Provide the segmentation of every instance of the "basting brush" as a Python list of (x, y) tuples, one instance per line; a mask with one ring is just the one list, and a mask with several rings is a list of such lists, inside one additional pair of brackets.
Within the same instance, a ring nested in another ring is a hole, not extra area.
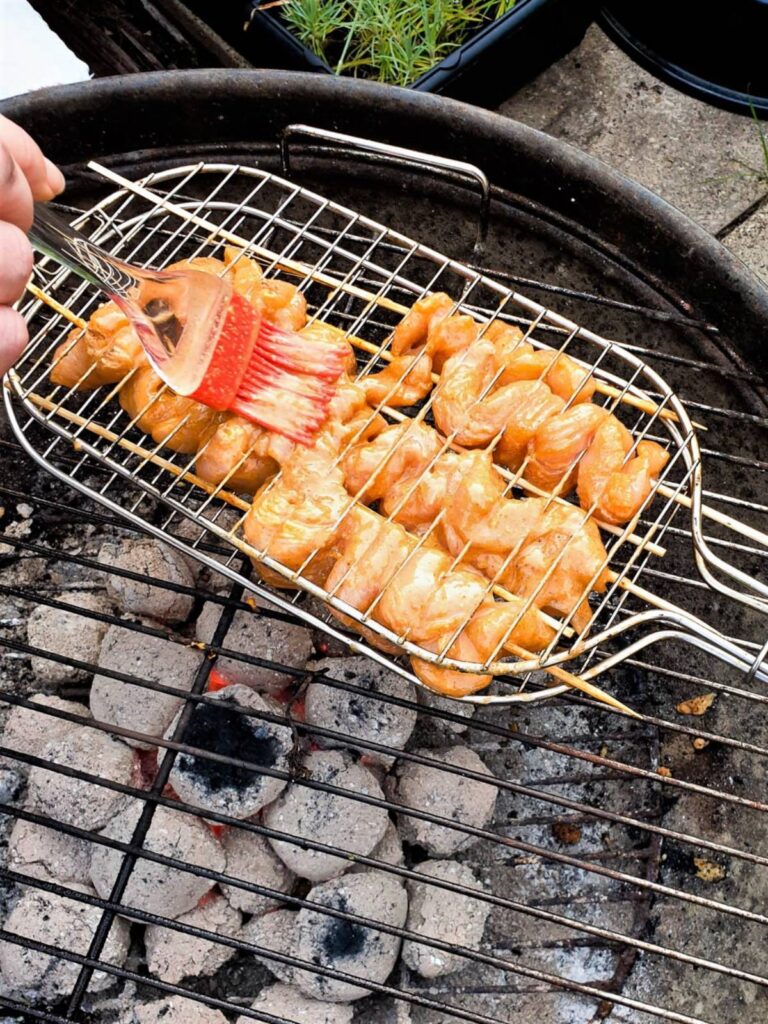
[(336, 383), (345, 367), (346, 346), (333, 338), (309, 339), (269, 323), (258, 306), (235, 292), (228, 280), (200, 270), (180, 267), (165, 271), (145, 270), (116, 259), (42, 205), (36, 203), (34, 221), (28, 236), (36, 249), (60, 262), (87, 281), (101, 289), (129, 318), (155, 371), (173, 391), (220, 411), (230, 411), (301, 444), (310, 444), (327, 419)]

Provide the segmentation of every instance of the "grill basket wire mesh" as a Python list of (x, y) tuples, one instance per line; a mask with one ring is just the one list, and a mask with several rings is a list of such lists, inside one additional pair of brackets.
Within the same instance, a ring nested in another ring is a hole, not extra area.
[[(421, 984), (406, 974), (395, 974), (388, 984), (411, 1001), (415, 1021), (529, 1019), (531, 1009), (556, 1021), (646, 1020), (763, 1021), (766, 1012), (765, 979), (759, 952), (767, 921), (762, 912), (766, 860), (761, 774), (768, 747), (759, 716), (766, 699), (753, 683), (736, 684), (724, 667), (702, 653), (692, 661), (679, 643), (655, 646), (652, 662), (633, 656), (613, 675), (651, 712), (640, 724), (589, 706), (572, 696), (565, 709), (553, 704), (506, 713), (479, 710), (470, 742), (492, 766), (501, 794), (489, 832), (463, 857), (489, 885), (494, 906), (481, 951), (505, 963), (469, 957), (458, 988)], [(49, 459), (96, 490), (124, 488), (129, 508), (175, 531), (179, 517), (154, 519), (141, 489), (115, 480), (60, 438), (43, 435)], [(736, 411), (706, 407), (720, 428), (708, 437), (703, 457), (747, 464), (759, 475), (766, 468), (743, 455), (734, 436), (749, 417)], [(4, 538), (20, 555), (88, 568), (89, 559), (40, 535), (32, 541), (7, 533)], [(8, 501), (21, 500), (110, 529), (110, 515), (1, 485)], [(90, 996), (86, 969), (71, 1000), (49, 1010), (25, 1008), (29, 1019), (75, 1021)], [(707, 689), (719, 695), (715, 706), (731, 712), (694, 721), (673, 714), (675, 701)], [(697, 593), (698, 583), (669, 558), (651, 571), (669, 595)], [(0, 591), (28, 609), (37, 602), (57, 603), (48, 593), (6, 578)], [(3, 631), (4, 653), (18, 665), (28, 653), (46, 655), (25, 643), (24, 632), (11, 623)], [(713, 531), (709, 538), (749, 568), (761, 563), (762, 554)], [(766, 510), (761, 503), (714, 495), (726, 512), (740, 507), (758, 528)], [(227, 598), (213, 650), (243, 658), (228, 649), (224, 629), (241, 596), (235, 588)], [(697, 877), (694, 858), (722, 866), (727, 881), (712, 886)], [(732, 635), (759, 637), (755, 624), (740, 614), (726, 623)], [(583, 839), (572, 846), (556, 841), (553, 830), (561, 825), (577, 828)], [(690, 545), (690, 535), (678, 516), (664, 540)], [(180, 990), (205, 1001), (210, 990), (186, 979)], [(61, 949), (58, 954), (79, 963), (99, 962), (97, 943), (83, 959)], [(4, 688), (3, 702), (10, 706), (25, 702), (24, 691)], [(658, 775), (657, 767), (674, 756), (683, 763), (671, 776)], [(424, 708), (421, 715), (435, 722), (458, 718), (450, 713)], [(161, 995), (168, 987), (140, 978), (144, 994)], [(45, 881), (4, 872), (28, 887), (46, 888)], [(206, 529), (197, 543), (211, 554), (215, 543)], [(11, 1013), (24, 1010), (3, 992), (0, 1002)], [(699, 756), (689, 752), (693, 738), (710, 744)], [(2, 810), (13, 819), (24, 816), (19, 807), (6, 802)], [(232, 1003), (227, 1009), (258, 1019), (260, 1015)], [(0, 941), (24, 945), (26, 941), (2, 931)], [(2, 748), (17, 764), (35, 762)], [(218, 556), (235, 565), (239, 555), (225, 551)], [(149, 689), (159, 688), (147, 680), (125, 679)], [(147, 627), (121, 619), (121, 624), (140, 632)], [(357, 684), (328, 680), (329, 685), (357, 689)], [(31, 435), (38, 425), (24, 419), (23, 428)], [(427, 999), (443, 1006), (441, 1012), (422, 1005)], [(131, 849), (140, 852), (142, 836), (135, 836)], [(717, 378), (717, 367), (696, 368)], [(674, 920), (688, 922), (676, 931)]]
[[(592, 594), (590, 624), (579, 629), (567, 618), (559, 622), (554, 640), (541, 655), (505, 660), (499, 646), (483, 665), (470, 666), (505, 676), (500, 693), (465, 699), (503, 701), (540, 698), (541, 693), (527, 689), (531, 670), (573, 662), (584, 678), (593, 678), (626, 656), (662, 639), (681, 635), (705, 650), (718, 650), (727, 662), (764, 679), (765, 670), (751, 648), (718, 633), (716, 629), (647, 591), (663, 550), (660, 546), (682, 517), (691, 515), (697, 566), (718, 589), (764, 611), (763, 583), (721, 558), (717, 566), (746, 588), (739, 591), (714, 576), (708, 562), (711, 548), (701, 529), (699, 448), (688, 415), (676, 396), (642, 360), (472, 270), (267, 172), (221, 164), (202, 164), (149, 176), (144, 182), (152, 191), (120, 190), (92, 211), (84, 227), (122, 258), (158, 267), (199, 254), (222, 256), (225, 243), (240, 239), (266, 263), (266, 272), (299, 282), (312, 315), (364, 338), (373, 351), (359, 353), (361, 373), (386, 365), (388, 341), (403, 309), (428, 291), (444, 290), (456, 298), (457, 307), (483, 320), (498, 319), (518, 324), (535, 347), (544, 344), (580, 358), (610, 395), (598, 396), (633, 429), (635, 443), (647, 438), (666, 444), (673, 456), (636, 520), (605, 535), (612, 581), (603, 595)], [(102, 500), (109, 500), (117, 475), (133, 477), (144, 489), (208, 528), (209, 532), (250, 554), (259, 554), (266, 565), (413, 654), (446, 666), (469, 667), (447, 655), (452, 638), (435, 654), (392, 632), (289, 569), (249, 547), (227, 514), (226, 485), (203, 493), (194, 474), (194, 457), (179, 455), (141, 435), (114, 399), (119, 386), (84, 393), (52, 387), (47, 381), (54, 350), (70, 330), (70, 322), (32, 304), (27, 309), (37, 333), (13, 383), (27, 410), (55, 431), (116, 470), (99, 491)], [(98, 293), (44, 261), (39, 269), (47, 293), (85, 319), (99, 302)], [(643, 411), (627, 403), (646, 398), (649, 385), (654, 388), (655, 411)], [(509, 474), (508, 493), (526, 484), (519, 474)], [(356, 647), (382, 662), (387, 659), (368, 645), (355, 641)], [(429, 419), (430, 397), (417, 415)], [(403, 415), (382, 406), (391, 422)], [(765, 535), (754, 529), (751, 541), (759, 545)], [(550, 686), (542, 695), (562, 692), (562, 687)], [(300, 600), (296, 604), (299, 615), (308, 615)], [(395, 669), (416, 678), (400, 663)]]

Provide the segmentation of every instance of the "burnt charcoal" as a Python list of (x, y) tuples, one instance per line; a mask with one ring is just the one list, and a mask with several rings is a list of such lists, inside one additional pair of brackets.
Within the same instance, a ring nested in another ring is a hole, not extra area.
[[(428, 881), (431, 877), (468, 888), (482, 889), (469, 867), (456, 861), (427, 861), (419, 867), (419, 873), (426, 876), (424, 881), (410, 880), (407, 885), (409, 895), (408, 930), (423, 936), (470, 949), (479, 949), (491, 905), (475, 898), (434, 886)], [(471, 960), (407, 939), (403, 944), (402, 957), (408, 966), (425, 978), (433, 978), (453, 973), (471, 965)]]
[[(401, 945), (399, 937), (382, 932), (374, 926), (368, 927), (326, 914), (319, 910), (304, 908), (297, 915), (296, 928), (297, 932), (296, 955), (304, 961), (349, 974), (365, 982), (384, 983), (395, 966)], [(348, 875), (315, 886), (309, 893), (308, 900), (328, 908), (398, 928), (405, 924), (408, 902), (404, 888), (384, 872), (370, 872), (363, 874)], [(369, 991), (364, 987), (306, 970), (295, 970), (295, 984), (306, 995), (332, 1002), (350, 1002), (364, 997)]]
[[(17, 751), (38, 756), (45, 745), (79, 727), (76, 723), (26, 707), (16, 706), (11, 708), (6, 721), (2, 737), (3, 745)], [(84, 705), (42, 693), (35, 693), (29, 697), (30, 702), (56, 710), (60, 710), (85, 718), (90, 718), (90, 712)]]
[[(30, 889), (24, 893), (11, 912), (4, 926), (8, 932), (83, 955), (87, 954), (95, 930), (102, 916), (102, 908), (40, 890)], [(80, 964), (8, 942), (0, 943), (0, 966), (5, 992), (30, 1001), (50, 1004), (55, 1000), (70, 993), (81, 969)], [(112, 924), (101, 958), (106, 963), (122, 966), (128, 953), (129, 940), (127, 923), (118, 918)], [(103, 989), (112, 983), (112, 976), (104, 972), (95, 972), (90, 984), (92, 990)], [(93, 895), (93, 889), (73, 884), (69, 888), (74, 891)]]
[[(300, 624), (286, 622), (259, 612), (260, 604), (254, 596), (246, 595), (247, 602), (253, 605), (253, 611), (243, 609), (236, 611), (221, 647), (264, 662), (271, 662), (299, 670), (303, 670), (312, 653), (312, 645), (310, 631)], [(256, 664), (230, 657), (225, 654), (217, 658), (216, 669), (229, 683), (249, 686), (263, 693), (276, 693), (301, 679), (291, 672), (281, 671), (279, 667), (272, 668), (267, 664)], [(196, 624), (197, 639), (205, 643), (211, 643), (221, 614), (221, 606), (208, 601), (204, 606)]]
[[(99, 666), (112, 671), (184, 691), (190, 691), (203, 658), (202, 652), (171, 642), (163, 637), (149, 635), (117, 626), (111, 626), (105, 635), (99, 659)], [(140, 734), (138, 738), (126, 738), (125, 742), (140, 749), (149, 749), (164, 732), (184, 702), (182, 697), (151, 690), (105, 675), (95, 675), (90, 698), (91, 711), (98, 720), (117, 725)]]
[[(305, 757), (303, 767), (314, 781), (328, 784), (350, 792), (349, 797), (308, 787), (300, 782), (293, 783), (264, 813), (265, 825), (297, 838), (334, 846), (348, 853), (367, 856), (384, 836), (389, 819), (384, 808), (361, 802), (357, 797), (361, 795), (383, 799), (383, 792), (371, 772), (338, 751), (315, 751)], [(352, 865), (351, 859), (312, 849), (305, 849), (299, 844), (271, 838), (270, 843), (280, 858), (296, 875), (314, 881), (320, 881), (340, 874)]]
[[(78, 608), (103, 614), (111, 612), (110, 603), (103, 593), (65, 592), (56, 595), (56, 600), (74, 606), (75, 610), (71, 612), (60, 608), (42, 604), (32, 609), (27, 622), (27, 635), (28, 643), (44, 652), (50, 652), (70, 659), (95, 665), (108, 624), (97, 619), (89, 618), (78, 613)], [(31, 668), (38, 682), (43, 684), (80, 680), (87, 677), (87, 671), (40, 655), (31, 657)]]
[(346, 682), (369, 693), (343, 689), (321, 679), (311, 682), (305, 692), (305, 715), (307, 723), (343, 734), (348, 739), (340, 740), (318, 735), (315, 740), (322, 747), (356, 747), (355, 738), (364, 742), (358, 748), (369, 760), (389, 768), (396, 757), (366, 747), (364, 741), (369, 740), (391, 748), (403, 749), (416, 723), (417, 710), (415, 706), (407, 707), (377, 699), (377, 693), (405, 700), (412, 700), (413, 694), (412, 686), (398, 675), (366, 658), (328, 658), (314, 665), (313, 670), (331, 680)]
[(112, 541), (104, 545), (100, 553), (100, 561), (105, 564), (138, 575), (139, 579), (110, 573), (107, 577), (107, 589), (110, 596), (119, 607), (126, 612), (164, 622), (184, 621), (190, 614), (195, 603), (192, 595), (148, 582), (166, 583), (174, 587), (193, 588), (195, 580), (188, 564), (180, 552), (154, 539), (148, 538), (137, 539), (132, 537), (125, 539), (118, 548)]
[[(294, 876), (277, 856), (264, 836), (239, 828), (229, 828), (221, 838), (226, 857), (226, 873), (236, 879), (265, 887), (281, 893), (291, 893), (295, 880)], [(260, 915), (279, 906), (279, 900), (258, 894), (234, 885), (222, 885), (222, 892), (232, 906), (246, 913)]]
[[(405, 860), (402, 843), (398, 832), (394, 824), (390, 821), (382, 838), (370, 855), (371, 858), (385, 864), (398, 866), (403, 865)], [(349, 873), (372, 871), (377, 869), (363, 864), (352, 866)], [(392, 874), (392, 878), (402, 883), (405, 881), (398, 875)]]
[[(193, 909), (212, 887), (211, 880), (181, 869), (190, 864), (222, 873), (225, 866), (224, 854), (220, 844), (203, 822), (189, 814), (160, 805), (156, 807), (143, 845), (144, 849), (171, 858), (179, 864), (179, 868), (138, 857), (132, 871), (122, 899), (128, 916), (132, 907), (169, 917), (176, 918)], [(123, 860), (123, 853), (119, 850), (104, 846), (95, 846), (91, 858), (91, 879), (99, 894), (108, 898)], [(102, 835), (125, 843), (130, 842), (144, 806), (141, 800), (125, 800)]]
[[(296, 956), (295, 948), (297, 936), (296, 927), (298, 913), (284, 908), (253, 918), (243, 926), (242, 935), (244, 939), (260, 949), (286, 956)], [(254, 952), (255, 957), (279, 980), (289, 985), (294, 983), (295, 967)]]
[[(148, 925), (145, 934), (145, 942), (147, 965), (150, 973), (164, 981), (174, 984), (186, 977), (200, 977), (213, 974), (237, 952), (235, 948), (213, 940), (188, 934), (156, 925)], [(238, 938), (242, 921), (241, 915), (221, 896), (212, 896), (178, 919), (180, 923), (232, 938)]]
[[(169, 781), (182, 799), (198, 807), (240, 818), (250, 817), (277, 797), (287, 784), (285, 780), (246, 766), (251, 764), (287, 773), (294, 740), (290, 727), (261, 719), (258, 712), (276, 714), (279, 708), (246, 686), (231, 686), (210, 695), (210, 703), (198, 704), (193, 710), (183, 736), (184, 745), (233, 759), (232, 763), (224, 762), (185, 752), (177, 756)], [(168, 736), (174, 735), (175, 721), (168, 729)], [(250, 715), (242, 712), (253, 711), (258, 715)]]
[[(42, 767), (33, 767), (29, 776), (28, 802), (31, 809), (66, 823), (88, 830), (100, 829), (108, 821), (123, 798), (120, 793), (93, 782), (68, 776)], [(92, 728), (74, 727), (36, 751), (43, 760), (79, 770), (95, 777), (126, 785), (131, 782), (135, 763), (135, 752), (128, 746), (109, 735)]]
[(188, 999), (175, 994), (160, 1001), (155, 1001), (134, 1006), (115, 1023), (118, 1024), (227, 1024), (226, 1018), (217, 1010), (193, 999)]
[[(435, 766), (423, 765), (408, 761), (399, 762), (391, 785), (392, 799), (406, 808), (421, 810), (455, 823), (480, 828), (485, 827), (492, 818), (497, 792), (496, 787), (462, 775), (462, 769), (487, 775), (492, 779), (491, 773), (477, 754), (467, 747), (457, 745), (441, 751), (422, 749), (413, 752), (438, 762)], [(423, 847), (433, 856), (446, 856), (467, 848), (477, 841), (476, 837), (449, 825), (438, 824), (417, 818), (404, 811), (398, 815), (398, 827), (404, 840)], [(442, 765), (458, 768), (458, 772), (447, 772)]]
[[(252, 1005), (252, 1009), (298, 1024), (351, 1024), (353, 1011), (348, 1005), (320, 1001), (305, 995), (297, 989), (284, 984), (277, 983), (263, 989)], [(249, 1024), (254, 1018), (244, 1016), (237, 1018), (235, 1024)]]
[(67, 883), (75, 882), (85, 885), (90, 882), (90, 870), (91, 844), (80, 838), (22, 819), (17, 819), (8, 841), (8, 863), (11, 868), (29, 876)]

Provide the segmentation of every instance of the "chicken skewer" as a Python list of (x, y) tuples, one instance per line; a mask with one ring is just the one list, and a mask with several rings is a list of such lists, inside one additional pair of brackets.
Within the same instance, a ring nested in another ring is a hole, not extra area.
[[(496, 460), (518, 472), (541, 490), (565, 494), (577, 485), (581, 507), (594, 509), (597, 518), (617, 526), (632, 519), (648, 497), (669, 456), (664, 447), (646, 439), (635, 443), (628, 429), (605, 408), (591, 403), (596, 381), (565, 353), (535, 351), (518, 329), (496, 321), (484, 328), (467, 314), (452, 314), (453, 304), (449, 296), (433, 292), (417, 302), (394, 332), (390, 350), (394, 358), (384, 371), (362, 379), (370, 400), (381, 400), (381, 388), (390, 385), (389, 405), (410, 404), (430, 393), (433, 364), (442, 371), (431, 397), (436, 425), (463, 447), (482, 447), (500, 435)], [(404, 384), (392, 391), (395, 371), (399, 370)]]

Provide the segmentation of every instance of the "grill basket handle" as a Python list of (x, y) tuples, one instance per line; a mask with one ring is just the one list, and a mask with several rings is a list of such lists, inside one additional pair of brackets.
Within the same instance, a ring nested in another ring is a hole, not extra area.
[(280, 138), (280, 155), (283, 176), (288, 177), (290, 173), (290, 137), (299, 135), (348, 147), (352, 149), (377, 154), (385, 160), (407, 164), (416, 163), (444, 174), (455, 175), (472, 181), (478, 185), (480, 193), (480, 202), (478, 228), (473, 251), (476, 256), (482, 253), (488, 229), (490, 206), (490, 184), (485, 172), (471, 163), (394, 145), (389, 143), (346, 134), (303, 124), (293, 124), (285, 127)]

